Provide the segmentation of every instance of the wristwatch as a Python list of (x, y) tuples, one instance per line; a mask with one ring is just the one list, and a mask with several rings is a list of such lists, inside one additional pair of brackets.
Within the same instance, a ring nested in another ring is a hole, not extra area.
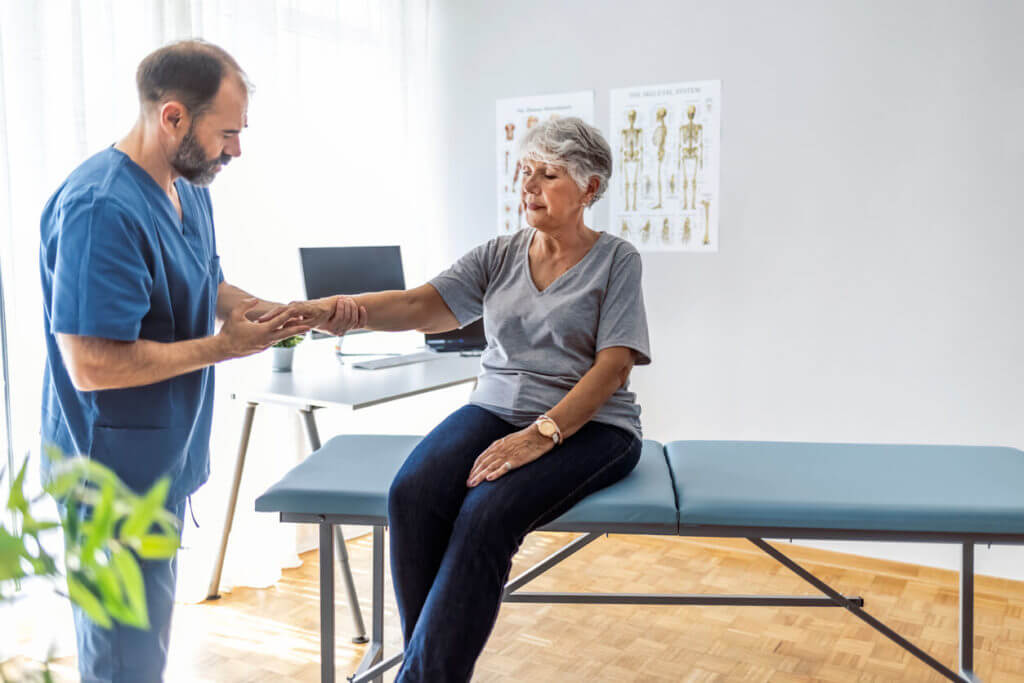
[(539, 416), (534, 423), (537, 427), (541, 435), (552, 440), (554, 445), (557, 446), (562, 442), (562, 433), (556, 422), (545, 414)]

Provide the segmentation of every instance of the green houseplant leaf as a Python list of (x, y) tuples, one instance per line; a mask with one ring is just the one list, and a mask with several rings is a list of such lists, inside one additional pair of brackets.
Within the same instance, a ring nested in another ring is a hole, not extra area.
[(128, 488), (113, 471), (97, 461), (82, 457), (66, 457), (56, 448), (48, 447), (45, 452), (52, 461), (49, 480), (43, 490), (59, 501), (60, 521), (34, 519), (31, 514), (31, 503), (23, 493), (27, 459), (12, 482), (6, 507), (14, 514), (13, 532), (4, 526), (8, 519), (0, 520), (0, 600), (7, 599), (6, 587), (15, 581), (32, 576), (60, 578), (57, 563), (43, 549), (40, 537), (61, 527), (64, 533), (67, 594), (69, 598), (100, 626), (110, 628), (115, 621), (139, 628), (149, 628), (144, 579), (138, 560), (172, 558), (180, 546), (179, 521), (165, 506), (171, 481), (164, 476), (140, 496)]
[(68, 594), (71, 600), (86, 612), (92, 620), (102, 627), (109, 629), (112, 625), (112, 621), (107, 610), (96, 596), (71, 573), (67, 575)]
[(275, 348), (293, 348), (299, 344), (303, 341), (304, 337), (300, 335), (296, 335), (298, 336), (293, 336), (271, 345)]

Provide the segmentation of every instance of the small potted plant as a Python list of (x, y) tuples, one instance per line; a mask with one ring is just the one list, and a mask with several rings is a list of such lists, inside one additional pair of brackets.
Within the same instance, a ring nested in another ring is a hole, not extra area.
[(303, 336), (297, 335), (288, 338), (274, 344), (272, 348), (272, 370), (275, 372), (290, 372), (292, 368), (294, 349), (297, 345), (303, 341)]

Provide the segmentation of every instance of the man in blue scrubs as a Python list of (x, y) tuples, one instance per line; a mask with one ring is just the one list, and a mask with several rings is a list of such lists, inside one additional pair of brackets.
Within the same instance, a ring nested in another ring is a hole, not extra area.
[[(40, 261), (46, 329), (47, 358), (42, 400), (42, 439), (69, 454), (85, 454), (112, 468), (132, 489), (142, 492), (163, 475), (172, 478), (167, 505), (181, 520), (186, 498), (208, 478), (215, 363), (261, 351), (273, 343), (315, 327), (339, 335), (360, 323), (351, 303), (339, 297), (330, 316), (306, 302), (283, 305), (255, 298), (224, 280), (217, 252), (208, 185), (225, 164), (241, 154), (239, 136), (246, 123), (248, 87), (244, 72), (227, 52), (204, 41), (185, 41), (162, 47), (144, 59), (137, 70), (140, 117), (128, 135), (76, 168), (48, 202), (42, 215)], [(106, 631), (75, 608), (80, 672), (84, 683), (103, 681), (142, 683), (161, 680), (165, 664), (175, 586), (175, 561), (142, 561), (151, 629), (146, 631), (120, 625)]]

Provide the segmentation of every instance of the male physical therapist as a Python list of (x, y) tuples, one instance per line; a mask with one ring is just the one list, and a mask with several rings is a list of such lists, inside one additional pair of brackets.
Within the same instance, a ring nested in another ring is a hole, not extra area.
[[(132, 488), (141, 492), (164, 474), (172, 478), (167, 505), (181, 520), (186, 498), (208, 478), (215, 363), (259, 352), (275, 342), (315, 327), (338, 335), (359, 324), (351, 303), (339, 299), (330, 316), (303, 302), (284, 306), (255, 298), (225, 281), (218, 260), (208, 185), (225, 164), (241, 154), (239, 135), (246, 125), (248, 89), (245, 73), (225, 50), (203, 41), (185, 41), (164, 46), (146, 57), (137, 68), (140, 116), (127, 136), (77, 167), (47, 203), (42, 214), (40, 260), (46, 330), (47, 357), (42, 398), (42, 440), (70, 454), (86, 454), (112, 468)], [(106, 631), (75, 608), (79, 666), (83, 683), (160, 681), (165, 665), (175, 587), (176, 562), (142, 561), (151, 629), (146, 631), (120, 625)], [(266, 321), (259, 318), (273, 308), (276, 313)]]

